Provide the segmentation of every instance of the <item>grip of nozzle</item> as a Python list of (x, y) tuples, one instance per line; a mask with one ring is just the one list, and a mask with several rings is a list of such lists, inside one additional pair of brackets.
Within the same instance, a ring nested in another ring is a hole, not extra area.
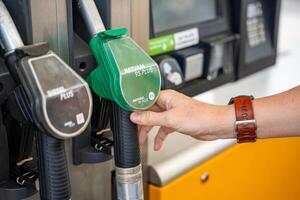
[(91, 38), (93, 37), (100, 32), (101, 32), (105, 31), (105, 27), (102, 20), (95, 3), (94, 0), (77, 0), (76, 3), (78, 8), (87, 27)]
[(0, 44), (1, 46), (5, 51), (7, 53), (14, 51), (17, 48), (23, 47), (24, 45), (15, 25), (7, 9), (2, 0), (0, 0)]
[(117, 104), (113, 103), (112, 114), (111, 126), (114, 136), (114, 153), (116, 169), (116, 187), (118, 200), (143, 200), (143, 185), (142, 170), (140, 156), (140, 152), (137, 131), (137, 126), (130, 121), (130, 112), (124, 110), (120, 108)]
[(140, 158), (140, 154), (138, 138), (137, 131), (137, 126), (130, 121), (130, 112), (124, 110), (120, 108), (117, 104), (113, 103), (112, 107), (112, 115), (111, 126), (113, 133), (115, 146), (114, 144), (114, 151), (115, 163), (116, 167), (123, 168), (130, 168), (138, 166), (141, 163)]
[(64, 141), (52, 137), (42, 132), (38, 132), (36, 135), (37, 139), (37, 143), (39, 170), (39, 180), (40, 194), (40, 198), (44, 200), (71, 200), (71, 189), (67, 165), (67, 160), (65, 150)]

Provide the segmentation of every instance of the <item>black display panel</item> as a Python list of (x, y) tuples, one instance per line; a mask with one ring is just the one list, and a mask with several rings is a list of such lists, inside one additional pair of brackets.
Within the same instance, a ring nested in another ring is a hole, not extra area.
[(281, 4), (281, 0), (246, 0), (236, 1), (232, 0), (232, 17), (233, 31), (240, 35), (239, 52), (237, 59), (237, 65), (236, 69), (237, 79), (239, 79), (275, 64), (277, 56), (277, 46), (279, 22)]
[(183, 27), (208, 21), (213, 20), (217, 18), (217, 2), (214, 0), (156, 0), (152, 0), (153, 28), (154, 33), (158, 33), (163, 32), (174, 29), (178, 27)]
[(165, 35), (171, 34), (193, 28), (198, 28), (199, 32), (199, 37), (205, 37), (221, 33), (230, 31), (229, 6), (229, 0), (151, 0), (150, 8), (150, 37), (152, 38), (159, 37)]

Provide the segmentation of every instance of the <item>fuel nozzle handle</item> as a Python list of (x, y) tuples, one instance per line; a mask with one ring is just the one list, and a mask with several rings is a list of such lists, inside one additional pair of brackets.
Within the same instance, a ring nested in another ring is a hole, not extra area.
[(0, 43), (1, 47), (5, 50), (6, 53), (9, 53), (13, 51), (17, 48), (23, 47), (24, 45), (21, 38), (13, 21), (7, 9), (2, 0), (0, 0)]
[(111, 125), (114, 136), (114, 153), (116, 169), (115, 171), (116, 175), (116, 185), (118, 200), (143, 200), (143, 186), (142, 171), (138, 138), (137, 133), (137, 126), (130, 121), (130, 112), (124, 110), (120, 108), (117, 104), (113, 103), (112, 116)]
[(79, 10), (87, 27), (91, 38), (92, 38), (97, 34), (106, 30), (100, 15), (98, 11), (95, 3), (94, 0), (77, 0), (76, 2)]
[(40, 198), (46, 200), (71, 200), (71, 189), (68, 170), (64, 141), (57, 139), (42, 132), (38, 132), (36, 135), (38, 156), (40, 160), (38, 163), (39, 165), (39, 184)]
[[(39, 180), (39, 190), (41, 199), (46, 200), (68, 200), (71, 198), (70, 185), (67, 164), (67, 159), (65, 154), (64, 141), (53, 137), (49, 134), (35, 122), (37, 135), (36, 136), (37, 141)], [(21, 92), (16, 92), (17, 98), (23, 102), (31, 101), (30, 103), (36, 102), (39, 97), (31, 95), (37, 88), (43, 88), (36, 85), (34, 85), (34, 79), (38, 80), (37, 76), (29, 81), (24, 81), (27, 77), (30, 71), (28, 67), (20, 60), (25, 59), (25, 54), (15, 51), (16, 49), (24, 46), (24, 45), (16, 27), (9, 13), (2, 0), (0, 0), (0, 45), (4, 50), (6, 63), (11, 76), (14, 78)], [(21, 103), (19, 106), (21, 110), (30, 110), (30, 115), (36, 112), (30, 109), (38, 108), (36, 106), (29, 106)], [(26, 73), (21, 70), (28, 70)], [(41, 117), (34, 117), (40, 120)], [(16, 73), (19, 68), (20, 73)], [(38, 93), (42, 95), (42, 92)]]
[[(114, 149), (116, 180), (116, 187), (118, 200), (143, 200), (143, 189), (142, 168), (141, 163), (139, 146), (137, 132), (137, 126), (130, 121), (130, 112), (123, 110), (120, 106), (113, 102), (112, 109), (111, 127), (114, 139)], [(77, 0), (77, 5), (85, 23), (87, 25), (89, 33), (92, 38), (90, 42), (93, 43), (93, 40), (98, 33), (105, 31), (105, 28), (96, 6), (94, 0)], [(99, 57), (103, 52), (97, 49), (97, 51), (93, 51), (95, 58)], [(99, 65), (103, 65), (101, 59), (96, 59)]]

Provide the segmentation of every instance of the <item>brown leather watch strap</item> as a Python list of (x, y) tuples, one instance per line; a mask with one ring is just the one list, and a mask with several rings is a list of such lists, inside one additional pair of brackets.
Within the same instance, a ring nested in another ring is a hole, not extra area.
[(257, 129), (255, 117), (254, 119), (254, 113), (252, 104), (253, 96), (238, 96), (236, 97), (231, 99), (229, 103), (230, 104), (234, 103), (236, 116), (235, 129), (237, 136), (237, 141), (238, 143), (251, 142), (255, 142), (257, 138), (256, 129)]

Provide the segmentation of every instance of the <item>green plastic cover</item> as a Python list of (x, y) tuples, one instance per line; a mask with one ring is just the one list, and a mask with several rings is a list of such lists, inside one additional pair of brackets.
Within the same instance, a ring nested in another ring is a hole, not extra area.
[(90, 41), (90, 46), (98, 64), (97, 68), (91, 72), (87, 79), (87, 81), (95, 93), (102, 97), (110, 100), (116, 102), (119, 106), (128, 111), (143, 110), (152, 106), (155, 102), (159, 93), (161, 85), (161, 81), (159, 68), (156, 62), (140, 47), (128, 36), (126, 35), (127, 31), (126, 29), (116, 29), (99, 33), (99, 34)]

